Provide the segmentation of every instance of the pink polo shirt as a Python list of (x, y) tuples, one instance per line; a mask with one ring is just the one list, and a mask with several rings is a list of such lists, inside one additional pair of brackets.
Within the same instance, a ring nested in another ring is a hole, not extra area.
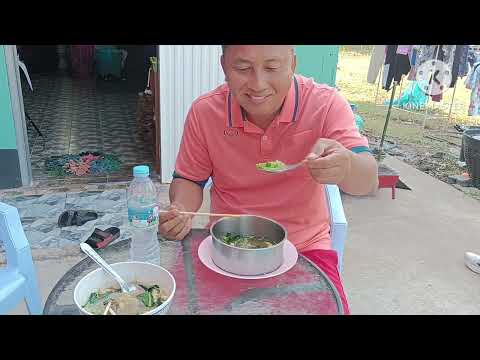
[(353, 113), (348, 103), (334, 88), (316, 83), (311, 80), (296, 74), (281, 111), (269, 127), (264, 131), (248, 120), (226, 84), (194, 100), (186, 119), (183, 136), (176, 162), (174, 177), (181, 177), (203, 185), (210, 176), (213, 182), (211, 189), (211, 212), (218, 213), (248, 214), (268, 217), (282, 224), (287, 230), (289, 240), (293, 242), (299, 251), (319, 249), (331, 249), (329, 214), (323, 185), (314, 181), (305, 165), (282, 175), (259, 172), (255, 165), (260, 162), (280, 160), (289, 165), (303, 160), (319, 138), (328, 138), (336, 140), (354, 152), (368, 151), (368, 141), (356, 129)]

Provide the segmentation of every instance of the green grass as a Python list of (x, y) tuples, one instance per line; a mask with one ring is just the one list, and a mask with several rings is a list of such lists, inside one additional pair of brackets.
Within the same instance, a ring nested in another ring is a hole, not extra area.
[[(423, 128), (424, 120), (424, 111), (413, 113), (393, 108), (387, 131), (386, 138), (401, 144), (403, 149), (411, 150), (417, 156), (413, 158), (411, 164), (422, 170), (422, 162), (431, 160), (430, 156), (440, 151), (448, 156), (437, 162), (434, 172), (427, 172), (441, 180), (446, 181), (449, 175), (457, 175), (467, 171), (457, 166), (458, 156), (452, 155), (451, 150), (455, 148), (458, 152), (459, 147), (444, 141), (438, 141), (430, 139), (424, 136), (433, 136), (456, 143), (460, 146), (461, 136), (452, 128), (454, 124), (475, 125), (480, 125), (480, 117), (469, 117), (467, 112), (470, 101), (471, 91), (465, 88), (464, 79), (458, 78), (455, 99), (450, 122), (447, 121), (450, 103), (453, 93), (453, 89), (449, 89), (443, 96), (443, 100), (440, 104), (429, 101), (427, 107), (428, 113), (437, 116), (444, 116), (445, 118), (427, 119), (426, 128)], [(358, 113), (365, 120), (365, 134), (370, 138), (374, 137), (379, 138), (383, 132), (388, 106), (378, 106), (390, 100), (391, 92), (384, 91), (380, 86), (376, 100), (377, 84), (368, 84), (367, 79), (367, 74), (370, 61), (370, 56), (373, 46), (361, 45), (343, 45), (340, 50), (337, 72), (337, 87), (340, 88), (340, 93), (351, 103), (358, 104)], [(476, 199), (480, 200), (480, 189), (455, 187), (459, 190)], [(408, 85), (409, 81), (404, 79), (402, 89), (397, 88), (395, 99), (398, 99), (402, 92)], [(449, 131), (457, 135), (448, 134)]]
[[(375, 105), (377, 84), (368, 84), (367, 79), (367, 74), (370, 61), (370, 56), (373, 45), (343, 45), (340, 50), (339, 60), (337, 72), (337, 85), (348, 102), (358, 104), (358, 113), (365, 119), (365, 128), (379, 137), (382, 133), (387, 111), (387, 106)], [(414, 114), (393, 108), (388, 128), (387, 135), (409, 143), (424, 143), (423, 132), (424, 110)], [(463, 79), (459, 78), (455, 95), (455, 99), (450, 122), (445, 119), (427, 119), (425, 134), (432, 130), (442, 131), (456, 124), (480, 125), (480, 117), (469, 117), (467, 113), (470, 100), (471, 91), (465, 88)], [(448, 117), (449, 108), (454, 89), (450, 89), (444, 94), (442, 103), (434, 103), (429, 101), (427, 108), (429, 114)], [(390, 100), (391, 92), (384, 91), (380, 86), (376, 103), (381, 104)], [(402, 88), (402, 92), (408, 84), (408, 80), (404, 79)], [(401, 93), (398, 87), (394, 98), (398, 99)]]

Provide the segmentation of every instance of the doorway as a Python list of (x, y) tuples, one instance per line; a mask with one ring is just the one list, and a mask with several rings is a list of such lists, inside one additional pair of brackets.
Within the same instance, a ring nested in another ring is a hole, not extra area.
[(144, 91), (147, 86), (151, 57), (156, 57), (156, 45), (23, 45), (17, 47), (17, 52), (28, 73), (20, 70), (21, 84), (33, 180), (36, 184), (81, 183), (97, 183), (130, 180), (133, 166), (140, 164), (149, 165), (153, 173), (154, 157), (153, 148), (154, 130), (148, 123), (148, 117), (153, 117), (153, 99), (146, 97)]

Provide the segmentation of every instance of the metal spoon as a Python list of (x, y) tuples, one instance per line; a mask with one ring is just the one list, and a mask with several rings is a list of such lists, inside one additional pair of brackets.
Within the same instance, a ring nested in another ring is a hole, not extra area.
[[(283, 167), (279, 169), (260, 169), (256, 168), (260, 171), (262, 171), (272, 173), (281, 173), (289, 171), (295, 169), (304, 164), (307, 162), (307, 159), (305, 159), (295, 164), (289, 164), (291, 165), (284, 164), (284, 167)], [(321, 157), (321, 155), (316, 154), (315, 153), (316, 157), (312, 158), (312, 160), (315, 160)]]
[(257, 170), (270, 173), (281, 173), (292, 170), (298, 167), (304, 163), (296, 163), (298, 164), (286, 165), (285, 163), (285, 166), (279, 169), (280, 168), (276, 168), (268, 169), (266, 168)]
[(104, 259), (99, 256), (93, 249), (92, 247), (85, 243), (81, 243), (80, 246), (82, 251), (87, 255), (94, 261), (110, 276), (116, 281), (118, 282), (121, 288), (122, 292), (126, 293), (130, 293), (141, 290), (136, 285), (127, 283), (126, 281), (122, 279), (119, 275), (110, 265), (106, 263)]
[(285, 164), (285, 166), (279, 169), (274, 168), (272, 169), (264, 168), (266, 169), (259, 169), (257, 170), (262, 171), (270, 173), (281, 173), (292, 170), (297, 168), (305, 163), (305, 159), (300, 162), (295, 164), (291, 164), (289, 165)]

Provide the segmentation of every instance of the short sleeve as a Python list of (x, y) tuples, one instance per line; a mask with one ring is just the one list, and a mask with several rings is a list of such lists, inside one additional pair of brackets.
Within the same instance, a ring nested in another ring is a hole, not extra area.
[(176, 161), (175, 168), (174, 178), (183, 178), (195, 182), (203, 187), (212, 173), (212, 163), (209, 154), (204, 132), (196, 115), (193, 105), (188, 112), (184, 127), (184, 129), (180, 146)]
[(367, 138), (361, 135), (356, 126), (353, 112), (348, 102), (335, 90), (331, 98), (330, 105), (327, 109), (323, 126), (321, 137), (335, 140), (340, 143), (345, 147), (356, 153), (365, 152), (370, 152)]

